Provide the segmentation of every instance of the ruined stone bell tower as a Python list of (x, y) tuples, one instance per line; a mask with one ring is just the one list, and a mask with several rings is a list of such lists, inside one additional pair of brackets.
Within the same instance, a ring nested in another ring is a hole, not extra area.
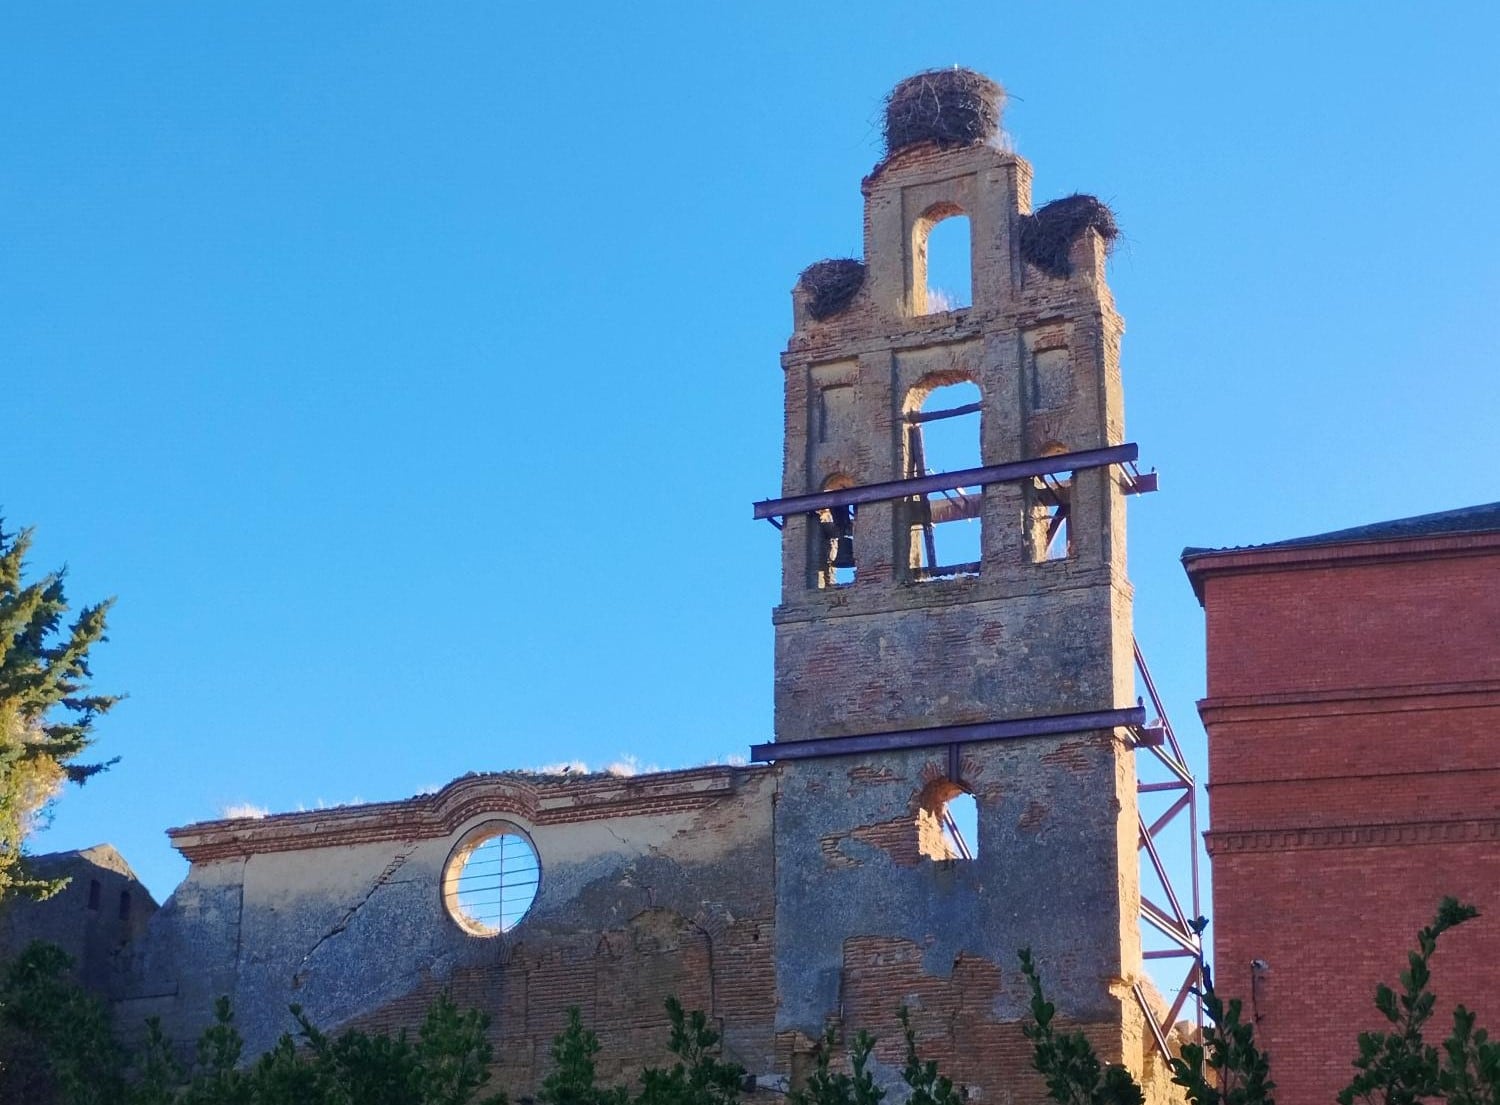
[[(926, 73), (899, 84), (887, 105), (887, 156), (864, 181), (864, 260), (823, 261), (804, 272), (793, 293), (795, 329), (785, 354), (784, 498), (757, 504), (756, 514), (781, 524), (782, 599), (775, 611), (775, 740), (753, 754), (779, 764), (776, 837), (778, 1040), (790, 1061), (830, 1024), (873, 1029), (896, 1047), (895, 1007), (908, 1004), (927, 1050), (992, 1101), (1034, 1078), (1018, 1024), (1026, 1004), (1016, 951), (1030, 945), (1062, 1017), (1085, 1028), (1104, 1054), (1144, 1074), (1146, 1025), (1129, 989), (1141, 974), (1133, 740), (1143, 717), (1134, 700), (1130, 586), (1125, 561), (1126, 496), (1145, 487), (1125, 438), (1118, 352), (1122, 326), (1103, 275), (1114, 222), (1100, 203), (1079, 195), (1031, 213), (1029, 165), (1003, 144), (998, 120), (1004, 92), (980, 75), (959, 70)], [(968, 219), (971, 305), (946, 303), (928, 289), (929, 236), (948, 218)], [(969, 424), (973, 456), (957, 471), (940, 471), (932, 435)]]

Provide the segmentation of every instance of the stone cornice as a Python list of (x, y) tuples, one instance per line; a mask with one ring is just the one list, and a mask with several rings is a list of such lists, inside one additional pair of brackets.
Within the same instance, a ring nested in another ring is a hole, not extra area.
[(403, 800), (257, 818), (201, 822), (167, 831), (173, 845), (192, 863), (266, 853), (352, 845), (387, 840), (420, 840), (448, 836), (470, 819), (483, 814), (507, 815), (532, 826), (560, 824), (605, 818), (663, 814), (704, 808), (736, 789), (744, 776), (766, 770), (757, 766), (717, 766), (632, 776), (601, 774), (557, 775), (511, 772), (464, 776), (433, 794)]
[(1213, 857), (1232, 854), (1297, 850), (1452, 844), (1500, 840), (1500, 818), (1351, 825), (1278, 829), (1208, 832), (1204, 834), (1208, 852)]

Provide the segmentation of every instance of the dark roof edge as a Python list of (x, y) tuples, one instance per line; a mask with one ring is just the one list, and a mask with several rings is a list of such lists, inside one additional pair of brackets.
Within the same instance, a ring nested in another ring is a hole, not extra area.
[(1223, 548), (1185, 547), (1179, 556), (1201, 606), (1203, 602), (1202, 577), (1215, 561), (1282, 553), (1295, 554), (1300, 551), (1332, 550), (1357, 546), (1402, 545), (1409, 543), (1441, 541), (1446, 538), (1477, 537), (1500, 533), (1500, 502), (1348, 528), (1311, 536), (1261, 544)]
[(1181, 556), (1184, 561), (1208, 554), (1258, 551), (1290, 548), (1383, 541), (1466, 533), (1500, 532), (1500, 501), (1490, 503), (1362, 525), (1318, 534), (1253, 545), (1219, 548), (1186, 546)]

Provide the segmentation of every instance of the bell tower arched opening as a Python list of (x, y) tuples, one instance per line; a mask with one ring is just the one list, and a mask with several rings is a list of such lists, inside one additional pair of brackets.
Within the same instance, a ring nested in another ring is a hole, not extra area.
[[(1026, 490), (1027, 506), (1027, 534), (1030, 557), (1034, 563), (1068, 559), (1072, 554), (1072, 517), (1074, 473), (1063, 471), (1035, 476)], [(1067, 451), (1061, 444), (1052, 443), (1040, 451), (1043, 457), (1063, 455)]]
[[(810, 561), (813, 566), (814, 584), (819, 589), (847, 586), (854, 583), (856, 571), (855, 546), (855, 518), (857, 507), (853, 504), (837, 504), (819, 509), (815, 514), (815, 524), (808, 529), (813, 546)], [(853, 481), (840, 473), (825, 480), (821, 488), (825, 492), (843, 490), (854, 486)]]
[[(918, 478), (933, 473), (959, 471), (979, 467), (982, 402), (979, 386), (960, 372), (927, 379), (908, 395), (903, 420), (905, 477)], [(903, 551), (906, 565), (913, 578), (921, 580), (980, 573), (982, 553), (981, 486), (949, 489), (917, 496), (907, 503)]]
[(910, 248), (912, 309), (914, 315), (934, 314), (966, 308), (972, 305), (973, 261), (970, 218), (955, 203), (943, 202), (934, 205), (912, 223)]

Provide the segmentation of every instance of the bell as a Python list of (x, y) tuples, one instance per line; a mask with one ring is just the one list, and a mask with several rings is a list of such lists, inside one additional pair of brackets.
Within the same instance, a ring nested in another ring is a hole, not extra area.
[(846, 532), (838, 538), (833, 563), (834, 568), (855, 568), (853, 535)]

